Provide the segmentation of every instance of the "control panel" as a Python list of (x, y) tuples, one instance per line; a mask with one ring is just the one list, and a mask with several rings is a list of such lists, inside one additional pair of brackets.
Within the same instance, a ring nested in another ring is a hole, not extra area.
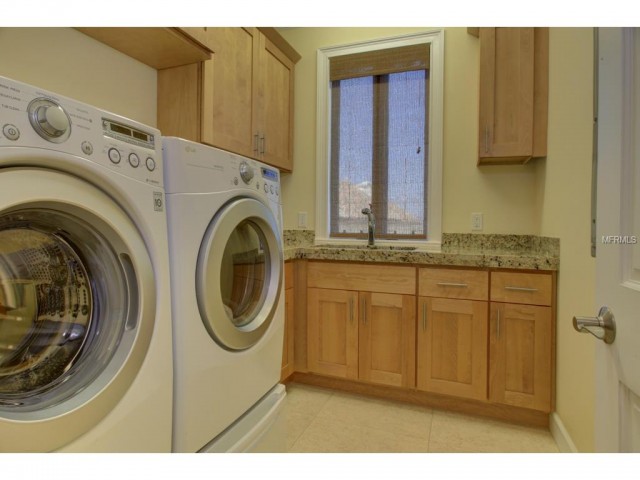
[(134, 121), (41, 89), (5, 78), (0, 76), (0, 147), (28, 147), (49, 149), (73, 155), (157, 187), (163, 185), (160, 131)]
[[(239, 186), (244, 185), (255, 190), (261, 194), (263, 194), (273, 201), (279, 202), (280, 189), (279, 178), (279, 173), (277, 169), (267, 167), (252, 160), (248, 159), (242, 159), (237, 164), (237, 175), (234, 176), (233, 181), (234, 186)], [(232, 169), (234, 163), (232, 161)]]

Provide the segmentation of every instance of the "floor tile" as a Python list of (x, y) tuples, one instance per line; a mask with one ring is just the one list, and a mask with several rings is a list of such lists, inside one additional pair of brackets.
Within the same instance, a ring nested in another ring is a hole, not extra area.
[(285, 408), (289, 411), (305, 415), (315, 416), (334, 393), (330, 390), (301, 384), (288, 383), (286, 387), (287, 394), (285, 402)]
[(558, 452), (557, 446), (549, 431), (542, 429), (509, 424), (493, 420), (440, 411), (434, 411), (431, 427), (431, 434), (429, 446), (429, 452), (451, 453), (464, 452), (493, 452), (497, 453), (512, 452), (532, 453), (541, 452)]
[(337, 392), (328, 400), (318, 414), (318, 418), (338, 421), (367, 428), (372, 428), (402, 435), (406, 435), (429, 440), (432, 415), (430, 409), (417, 406), (390, 401)]
[(353, 424), (338, 420), (316, 417), (311, 424), (294, 444), (290, 451), (295, 452), (353, 453), (414, 452), (428, 452), (428, 440), (401, 434)]

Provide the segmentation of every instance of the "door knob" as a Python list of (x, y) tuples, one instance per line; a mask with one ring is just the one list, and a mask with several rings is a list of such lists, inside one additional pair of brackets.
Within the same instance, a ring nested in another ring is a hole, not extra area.
[(585, 317), (577, 316), (573, 318), (573, 326), (578, 332), (585, 333), (590, 333), (599, 339), (603, 340), (605, 343), (610, 344), (614, 342), (616, 334), (616, 326), (614, 316), (611, 310), (604, 305), (600, 310), (597, 317)]

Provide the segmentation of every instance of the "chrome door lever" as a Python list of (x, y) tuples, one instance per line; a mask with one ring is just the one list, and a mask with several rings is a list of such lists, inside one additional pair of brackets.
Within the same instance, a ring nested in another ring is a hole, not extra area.
[(579, 316), (573, 317), (573, 325), (575, 330), (582, 333), (590, 333), (599, 339), (604, 341), (605, 343), (610, 344), (614, 342), (616, 334), (616, 327), (614, 315), (608, 307), (604, 306), (600, 309), (597, 317), (583, 317)]

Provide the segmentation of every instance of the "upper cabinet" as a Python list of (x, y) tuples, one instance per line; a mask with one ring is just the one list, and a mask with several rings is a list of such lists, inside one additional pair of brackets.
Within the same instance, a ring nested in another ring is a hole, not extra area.
[(212, 50), (206, 43), (207, 27), (169, 28), (145, 27), (88, 27), (86, 28), (76, 28), (81, 32), (143, 63), (156, 69), (161, 69), (200, 62), (211, 58)]
[(158, 72), (158, 127), (164, 135), (177, 136), (204, 143), (262, 161), (286, 171), (291, 171), (293, 167), (293, 155), (292, 151), (294, 64), (301, 57), (272, 29), (244, 28), (208, 28), (207, 33), (207, 43), (214, 52), (213, 58), (201, 64), (164, 69)]
[(478, 164), (514, 164), (525, 163), (532, 158), (546, 156), (547, 140), (548, 80), (548, 28), (480, 28), (480, 93), (479, 116), (479, 149)]

